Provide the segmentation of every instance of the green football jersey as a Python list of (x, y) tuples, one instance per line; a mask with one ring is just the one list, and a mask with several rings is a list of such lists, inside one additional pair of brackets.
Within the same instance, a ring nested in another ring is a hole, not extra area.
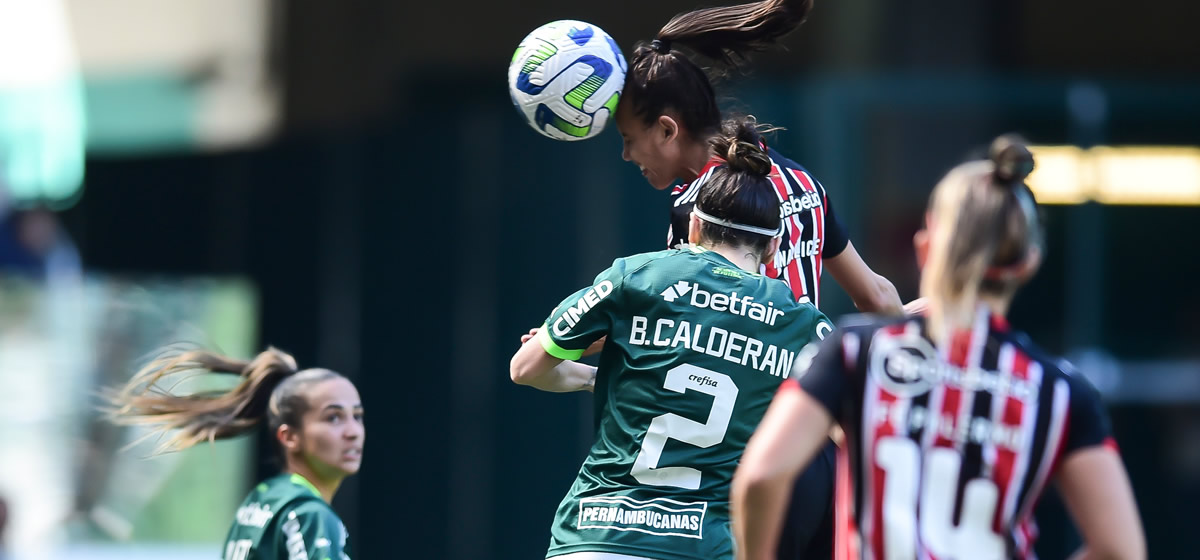
[(348, 535), (342, 522), (312, 484), (300, 475), (284, 473), (258, 484), (238, 509), (224, 547), (223, 560), (349, 560)]
[(596, 439), (574, 483), (557, 510), (547, 557), (577, 552), (597, 551), (665, 559), (724, 559), (733, 557), (733, 541), (729, 525), (728, 496), (731, 480), (745, 446), (800, 351), (832, 329), (826, 318), (812, 304), (796, 302), (786, 283), (742, 270), (717, 253), (698, 248), (647, 253), (617, 260), (589, 286), (564, 300), (548, 319), (538, 336), (547, 353), (562, 359), (577, 359), (592, 342), (608, 336), (599, 360), (594, 392)]

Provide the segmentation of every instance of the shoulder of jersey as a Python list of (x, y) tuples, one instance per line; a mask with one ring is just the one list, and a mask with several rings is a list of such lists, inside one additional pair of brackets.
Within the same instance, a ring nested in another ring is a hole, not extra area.
[(313, 497), (315, 499), (300, 499), (292, 502), (286, 507), (286, 511), (294, 512), (299, 516), (314, 515), (322, 517), (329, 516), (337, 517), (331, 506), (321, 499)]
[(653, 263), (674, 257), (679, 257), (691, 252), (678, 249), (667, 249), (658, 251), (637, 254), (625, 257), (621, 257), (614, 260), (612, 268), (613, 271), (620, 274), (622, 278), (628, 277), (640, 271)]
[(631, 272), (652, 262), (691, 252), (678, 249), (664, 249), (664, 250), (642, 253), (620, 258), (616, 262), (622, 263), (626, 273)]
[(773, 299), (779, 298), (789, 300), (794, 303), (799, 307), (812, 307), (816, 309), (812, 304), (810, 299), (806, 296), (797, 301), (795, 295), (787, 284), (776, 279), (759, 274), (752, 275), (747, 274), (747, 278), (752, 278), (758, 281)]
[(769, 147), (768, 148), (767, 152), (772, 162), (782, 167), (801, 170), (802, 171), (807, 171), (804, 167), (795, 161), (785, 156), (773, 148)]
[(1034, 361), (1040, 363), (1045, 368), (1052, 368), (1067, 376), (1084, 377), (1074, 365), (1066, 359), (1046, 351), (1037, 344), (1024, 332), (1010, 329), (1003, 333), (1009, 342), (1017, 346)]

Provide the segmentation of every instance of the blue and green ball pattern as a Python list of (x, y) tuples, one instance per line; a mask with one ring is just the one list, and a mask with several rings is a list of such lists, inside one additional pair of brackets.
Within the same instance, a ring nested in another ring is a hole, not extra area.
[[(531, 126), (546, 136), (561, 140), (578, 140), (596, 136), (615, 112), (627, 67), (624, 59), (614, 40), (597, 27), (579, 21), (563, 20), (544, 25), (529, 35), (516, 50), (510, 64), (509, 76), (510, 92), (514, 105)], [(597, 105), (599, 95), (604, 100)]]

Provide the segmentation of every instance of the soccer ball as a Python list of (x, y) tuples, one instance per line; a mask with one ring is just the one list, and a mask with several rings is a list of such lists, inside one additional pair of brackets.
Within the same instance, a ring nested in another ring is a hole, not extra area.
[(614, 40), (599, 27), (579, 21), (563, 20), (546, 24), (531, 32), (518, 46), (510, 64), (508, 75), (509, 90), (514, 104), (529, 125), (542, 134), (554, 139), (572, 141), (590, 138), (599, 134), (614, 113), (623, 87), (627, 68), (625, 60)]

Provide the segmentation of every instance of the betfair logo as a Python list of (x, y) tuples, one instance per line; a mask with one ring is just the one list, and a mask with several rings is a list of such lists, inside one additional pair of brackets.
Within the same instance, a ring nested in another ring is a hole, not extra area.
[(728, 313), (749, 318), (770, 325), (774, 325), (777, 319), (784, 315), (784, 311), (774, 307), (774, 302), (768, 301), (766, 305), (755, 302), (753, 296), (740, 297), (736, 291), (729, 294), (709, 292), (702, 289), (698, 283), (688, 283), (684, 281), (680, 281), (664, 289), (660, 294), (666, 302), (671, 303), (690, 294), (690, 298), (685, 301), (693, 307)]
[(664, 300), (668, 302), (674, 302), (679, 297), (686, 295), (692, 287), (687, 282), (681, 280), (675, 284), (666, 288), (661, 294)]

